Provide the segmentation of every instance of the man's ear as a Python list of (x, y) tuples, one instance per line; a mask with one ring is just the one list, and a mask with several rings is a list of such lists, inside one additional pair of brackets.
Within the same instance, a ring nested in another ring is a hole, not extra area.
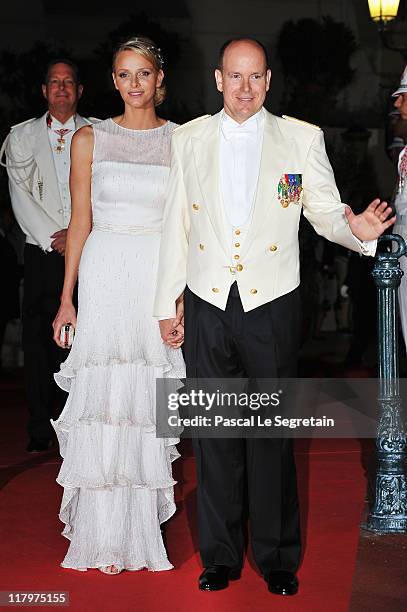
[(82, 95), (83, 91), (83, 86), (81, 83), (78, 87), (78, 99), (80, 99)]
[(45, 84), (42, 84), (41, 89), (42, 87), (42, 93), (44, 98), (47, 99), (46, 86)]
[(266, 76), (266, 91), (268, 91), (270, 87), (271, 83), (271, 75), (272, 77), (271, 69), (267, 69)]
[(217, 89), (219, 92), (223, 92), (223, 77), (222, 73), (220, 69), (215, 69), (215, 77)]

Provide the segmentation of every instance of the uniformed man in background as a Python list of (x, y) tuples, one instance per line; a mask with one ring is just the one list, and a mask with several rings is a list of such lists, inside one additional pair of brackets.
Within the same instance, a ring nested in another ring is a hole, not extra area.
[(42, 92), (48, 106), (44, 115), (12, 127), (1, 149), (1, 160), (5, 156), (5, 165), (8, 173), (11, 202), (15, 217), (26, 237), (24, 256), (24, 291), (22, 316), (24, 361), (26, 392), (29, 415), (28, 428), (29, 440), (27, 452), (39, 452), (48, 450), (52, 445), (53, 434), (49, 419), (54, 415), (55, 403), (61, 404), (62, 397), (57, 398), (57, 388), (52, 376), (66, 356), (53, 342), (52, 322), (58, 309), (64, 276), (64, 257), (67, 227), (69, 223), (71, 210), (69, 183), (71, 138), (75, 131), (90, 122), (77, 114), (77, 106), (83, 90), (77, 67), (71, 60), (63, 58), (50, 62), (46, 69), (42, 86)]
[[(400, 235), (407, 241), (407, 145), (400, 149), (398, 157), (398, 180), (395, 193), (394, 201), (394, 205), (397, 215), (397, 221), (393, 232)], [(405, 345), (407, 348), (407, 267), (404, 256), (400, 260), (400, 266), (404, 273), (402, 277), (398, 293), (399, 303), (399, 312)], [(394, 106), (400, 114), (400, 121), (407, 122), (407, 64), (402, 74), (399, 86), (392, 95), (394, 99)]]

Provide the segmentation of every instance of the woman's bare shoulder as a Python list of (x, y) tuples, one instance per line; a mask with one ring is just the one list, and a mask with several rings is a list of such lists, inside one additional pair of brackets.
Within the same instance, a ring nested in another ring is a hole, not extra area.
[(92, 126), (88, 125), (82, 127), (76, 131), (72, 138), (71, 149), (71, 153), (74, 157), (87, 158), (91, 159), (93, 155), (94, 135)]
[(78, 143), (84, 144), (87, 143), (93, 143), (94, 134), (93, 131), (93, 126), (89, 125), (87, 125), (78, 129), (75, 133), (72, 138), (72, 142), (74, 142), (74, 140)]

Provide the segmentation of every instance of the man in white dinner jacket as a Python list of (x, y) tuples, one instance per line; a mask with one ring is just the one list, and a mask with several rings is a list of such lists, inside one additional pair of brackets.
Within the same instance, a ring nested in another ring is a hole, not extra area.
[[(188, 378), (220, 378), (241, 377), (260, 378), (295, 377), (300, 329), (298, 228), (301, 210), (320, 235), (359, 253), (374, 255), (376, 238), (395, 221), (387, 204), (375, 199), (361, 215), (354, 215), (350, 208), (341, 203), (330, 164), (325, 152), (323, 134), (319, 128), (288, 117), (278, 118), (262, 108), (271, 77), (264, 46), (252, 39), (235, 39), (223, 45), (215, 77), (218, 90), (223, 93), (224, 109), (216, 115), (203, 117), (177, 128), (173, 134), (171, 167), (161, 246), (154, 314), (159, 320), (164, 342), (177, 333), (176, 301), (184, 291), (185, 313), (185, 356)], [(296, 573), (300, 558), (299, 516), (292, 439), (219, 439), (207, 437), (193, 440), (197, 464), (200, 551), (204, 569), (199, 579), (199, 589), (211, 591), (226, 588), (230, 580), (239, 578), (243, 561), (244, 545), (243, 526), (245, 490), (247, 494), (251, 542), (255, 560), (271, 593), (294, 596), (298, 588)]]
[(12, 127), (1, 149), (1, 159), (5, 151), (6, 160), (3, 165), (7, 168), (11, 201), (15, 217), (26, 237), (24, 256), (23, 339), (26, 392), (29, 413), (28, 431), (30, 439), (27, 448), (28, 452), (46, 451), (51, 445), (52, 435), (50, 420), (53, 414), (56, 391), (53, 375), (66, 355), (53, 342), (52, 322), (58, 309), (64, 276), (64, 256), (67, 227), (69, 223), (71, 207), (69, 187), (70, 157), (70, 145), (73, 132), (91, 122), (77, 114), (77, 106), (83, 90), (79, 80), (78, 68), (71, 60), (63, 58), (54, 60), (47, 66), (41, 90), (49, 108), (41, 118), (34, 118)]

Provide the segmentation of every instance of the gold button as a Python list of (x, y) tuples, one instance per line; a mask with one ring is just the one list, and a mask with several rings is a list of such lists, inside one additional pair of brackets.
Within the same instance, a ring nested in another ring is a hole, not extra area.
[(236, 242), (235, 245), (235, 247), (238, 247), (236, 248), (240, 247), (240, 243), (238, 242)]
[(240, 235), (241, 232), (238, 228), (236, 231), (235, 229), (235, 234), (238, 235)]
[(283, 208), (287, 208), (289, 205), (290, 204), (286, 201), (282, 201), (281, 204)]
[(235, 254), (234, 257), (235, 260), (237, 260), (241, 257), (237, 254)]
[(243, 270), (243, 266), (242, 264), (238, 264), (236, 267), (237, 271), (239, 271), (239, 272)]
[(269, 250), (273, 252), (277, 250), (278, 247), (275, 245), (271, 245), (269, 248)]
[(218, 293), (219, 292), (219, 288), (215, 287), (213, 287), (212, 290), (214, 293)]
[(250, 290), (251, 295), (252, 294), (256, 294), (257, 293), (257, 289), (254, 288)]
[(199, 244), (200, 251), (201, 249), (203, 251), (205, 247), (204, 246), (203, 244)]
[(193, 204), (192, 206), (194, 210), (199, 210), (199, 205), (197, 204)]

